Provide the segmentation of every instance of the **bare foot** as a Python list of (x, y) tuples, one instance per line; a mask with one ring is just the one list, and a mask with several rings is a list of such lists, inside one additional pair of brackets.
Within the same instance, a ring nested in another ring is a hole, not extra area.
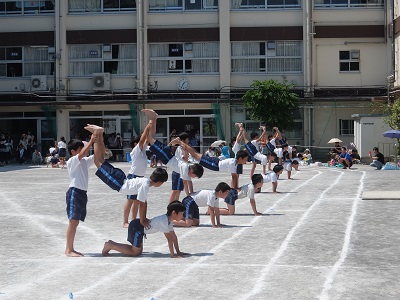
[(260, 126), (260, 128), (259, 129), (263, 131), (266, 131), (266, 126)]
[(85, 256), (83, 254), (79, 252), (74, 250), (70, 251), (69, 250), (67, 251), (66, 249), (65, 254), (66, 256), (71, 257), (81, 257)]
[(111, 249), (111, 245), (113, 241), (109, 240), (110, 241), (105, 242), (102, 252), (102, 256), (109, 256), (109, 252)]
[(123, 224), (123, 228), (129, 228), (129, 223), (125, 222)]
[(243, 123), (237, 123), (239, 122), (235, 123), (235, 126), (238, 126), (239, 128), (243, 127)]
[(150, 120), (153, 120), (157, 118), (158, 116), (158, 115), (154, 110), (150, 109), (142, 109), (141, 111), (145, 113)]
[(179, 146), (181, 141), (179, 137), (174, 138), (176, 139), (170, 140), (172, 141), (168, 144), (170, 145), (174, 145), (179, 144)]
[(101, 127), (96, 125), (90, 124), (86, 124), (88, 125), (83, 128), (89, 131), (89, 132), (94, 133), (95, 131), (100, 132), (101, 132), (101, 135), (104, 131), (104, 128)]
[(255, 212), (255, 216), (262, 216), (262, 213), (257, 212), (256, 214)]

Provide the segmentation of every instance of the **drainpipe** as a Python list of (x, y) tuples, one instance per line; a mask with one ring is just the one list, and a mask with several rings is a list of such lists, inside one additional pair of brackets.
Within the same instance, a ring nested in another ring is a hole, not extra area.
[(143, 0), (137, 0), (137, 37), (138, 59), (138, 68), (137, 72), (138, 86), (138, 94), (142, 94), (145, 92), (144, 79), (145, 72), (144, 71), (144, 59), (143, 54), (144, 56), (143, 33), (143, 29), (144, 31), (143, 24), (143, 9), (144, 5)]
[(395, 21), (395, 9), (394, 5), (395, 3), (394, 1), (396, 0), (392, 0), (391, 3), (391, 34), (392, 32), (391, 41), (391, 52), (392, 56), (391, 75), (393, 76), (393, 80), (395, 80), (395, 58), (396, 60), (395, 53), (395, 29), (394, 25)]
[(312, 5), (313, 1), (311, 0), (304, 1), (303, 16), (303, 21), (305, 24), (305, 31), (303, 35), (305, 43), (306, 43), (305, 48), (305, 63), (304, 61), (305, 69), (305, 76), (304, 80), (305, 86), (305, 97), (312, 97), (313, 90), (312, 87), (312, 42), (314, 33), (312, 23)]

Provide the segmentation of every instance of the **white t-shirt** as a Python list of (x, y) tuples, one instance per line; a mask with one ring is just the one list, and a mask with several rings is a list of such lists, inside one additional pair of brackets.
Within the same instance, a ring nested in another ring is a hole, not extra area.
[(88, 183), (89, 177), (88, 169), (94, 164), (94, 154), (87, 157), (83, 157), (80, 161), (77, 155), (70, 158), (67, 162), (67, 169), (69, 174), (70, 180), (69, 187), (74, 187), (82, 190), (87, 191), (88, 187)]
[(183, 161), (183, 153), (181, 145), (180, 147), (179, 145), (175, 151), (175, 157), (179, 160)]
[(184, 180), (191, 181), (191, 177), (188, 175), (189, 169), (189, 164), (181, 160), (180, 160), (175, 156), (173, 156), (169, 162), (168, 161), (167, 166), (171, 168), (174, 172), (179, 173), (182, 180)]
[(146, 234), (150, 234), (158, 232), (168, 233), (172, 231), (174, 231), (173, 226), (173, 224), (169, 222), (169, 220), (167, 214), (164, 214), (150, 219), (150, 229), (144, 229), (144, 233)]
[(292, 162), (290, 159), (289, 161), (285, 161), (283, 164), (283, 166), (284, 170), (289, 171), (293, 170), (292, 169)]
[(240, 143), (235, 142), (232, 148), (233, 153), (236, 155), (236, 153), (240, 150), (241, 146)]
[(190, 194), (191, 197), (195, 200), (196, 204), (200, 207), (204, 207), (208, 206), (215, 207), (219, 207), (219, 200), (216, 196), (214, 190), (200, 190), (200, 191)]
[(65, 148), (65, 150), (67, 146), (65, 142), (61, 141), (60, 142), (59, 140), (58, 145), (59, 150), (61, 148)]
[(254, 156), (254, 158), (262, 162), (260, 163), (263, 165), (267, 165), (268, 163), (268, 156), (265, 155), (259, 152), (257, 152)]
[(120, 192), (127, 195), (137, 195), (137, 200), (141, 201), (142, 202), (147, 202), (148, 190), (149, 192), (150, 184), (150, 180), (147, 178), (133, 178), (131, 179), (126, 179), (119, 192)]
[(240, 187), (240, 191), (238, 193), (238, 199), (240, 199), (244, 198), (248, 196), (250, 200), (255, 198), (255, 188), (253, 184), (251, 183), (248, 184), (244, 185)]
[(274, 150), (274, 151), (276, 154), (278, 158), (282, 158), (283, 156), (283, 149), (281, 148), (277, 148), (275, 149)]
[(236, 174), (237, 172), (237, 162), (235, 158), (227, 158), (227, 159), (219, 161), (218, 167), (219, 165), (219, 171), (232, 173)]
[(146, 172), (147, 164), (146, 148), (143, 144), (143, 149), (141, 150), (138, 144), (132, 150), (130, 154), (131, 160), (132, 158), (131, 167), (129, 173), (129, 174), (133, 174), (137, 176), (144, 176)]
[(272, 172), (267, 173), (266, 175), (262, 174), (263, 178), (263, 182), (265, 183), (270, 182), (277, 182), (277, 177), (276, 173), (272, 171)]
[(256, 140), (252, 140), (251, 142), (256, 148), (258, 152), (259, 150), (260, 144), (261, 143)]

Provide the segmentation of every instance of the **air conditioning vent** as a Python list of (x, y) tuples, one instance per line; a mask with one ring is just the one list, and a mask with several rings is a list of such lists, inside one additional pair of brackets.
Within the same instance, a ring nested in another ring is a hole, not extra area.
[(31, 78), (30, 87), (31, 91), (46, 91), (47, 89), (47, 76), (45, 75), (32, 75)]
[(110, 77), (110, 73), (93, 73), (93, 79), (92, 77), (93, 86), (93, 90), (96, 91), (107, 91), (111, 90), (111, 84)]

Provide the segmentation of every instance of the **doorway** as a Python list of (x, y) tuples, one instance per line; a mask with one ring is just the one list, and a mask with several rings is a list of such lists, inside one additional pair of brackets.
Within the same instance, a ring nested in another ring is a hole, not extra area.
[(197, 151), (201, 150), (199, 149), (200, 143), (200, 117), (190, 117), (184, 116), (186, 117), (170, 117), (169, 120), (170, 135), (174, 130), (178, 136), (181, 132), (186, 132), (189, 134), (190, 138), (190, 145), (196, 149)]

